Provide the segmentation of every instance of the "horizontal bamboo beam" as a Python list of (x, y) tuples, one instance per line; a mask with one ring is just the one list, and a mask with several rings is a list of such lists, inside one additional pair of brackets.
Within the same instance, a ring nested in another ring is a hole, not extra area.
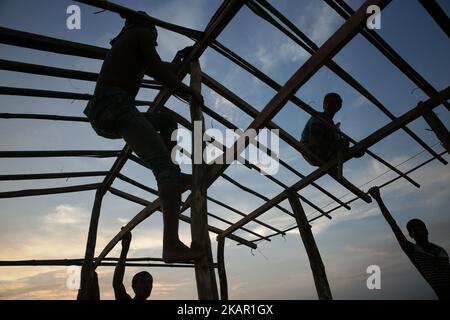
[[(424, 111), (432, 110), (438, 106), (444, 101), (448, 100), (450, 96), (450, 87), (447, 88), (425, 102), (421, 103), (416, 107), (373, 133), (356, 145), (352, 151), (344, 154), (343, 157), (343, 161), (347, 160), (353, 155), (375, 144), (387, 136), (398, 130), (404, 125), (413, 121), (421, 116)], [(263, 205), (256, 209), (246, 217), (242, 219), (225, 231), (220, 237), (229, 235), (230, 234), (262, 214), (274, 206), (287, 198), (286, 192), (284, 191)], [(304, 179), (296, 183), (290, 187), (291, 190), (298, 191), (310, 184), (310, 182), (318, 179), (327, 173), (326, 172), (336, 165), (336, 159), (333, 159), (310, 174)]]
[[(112, 187), (110, 187), (108, 191), (112, 193), (112, 194), (127, 200), (144, 206), (151, 204), (151, 202), (147, 200), (141, 198), (130, 194), (126, 192), (122, 191)], [(159, 211), (161, 210), (156, 210)]]
[(0, 43), (34, 49), (38, 50), (49, 51), (56, 53), (68, 55), (82, 56), (87, 58), (98, 59), (103, 59), (106, 54), (105, 50), (91, 45), (85, 45), (79, 46), (70, 41), (39, 35), (3, 27), (0, 27)]
[(85, 117), (64, 116), (54, 115), (31, 114), (26, 114), (8, 113), (0, 113), (0, 118), (3, 119), (23, 119), (44, 120), (66, 121), (77, 122), (88, 122), (88, 119)]
[(77, 2), (93, 6), (119, 14), (123, 18), (134, 17), (138, 17), (147, 20), (148, 22), (157, 26), (176, 33), (193, 38), (197, 38), (201, 36), (202, 32), (192, 29), (167, 22), (153, 17), (148, 15), (143, 15), (134, 10), (128, 8), (108, 1), (100, 0), (74, 0)]
[[(98, 73), (54, 67), (45, 66), (41, 65), (33, 64), (10, 60), (0, 59), (0, 70), (4, 70), (18, 72), (56, 77), (70, 79), (88, 81), (94, 82), (97, 81)], [(160, 89), (162, 86), (153, 80), (143, 79), (141, 86), (142, 87), (150, 89)]]
[[(87, 101), (91, 99), (92, 95), (90, 94), (86, 94), (70, 92), (66, 92), (47, 90), (36, 89), (24, 88), (20, 88), (0, 86), (0, 95), (30, 96), (31, 97), (55, 98), (59, 99), (82, 100)], [(150, 101), (145, 101), (135, 100), (135, 106), (148, 106), (153, 103)]]
[[(49, 259), (47, 260), (30, 260), (8, 261), (0, 261), (0, 267), (23, 266), (80, 266), (84, 263), (84, 259)], [(193, 264), (174, 264), (152, 263), (137, 263), (127, 259), (125, 265), (128, 267), (159, 267), (182, 268), (194, 268)], [(99, 266), (110, 266), (114, 267), (118, 264), (115, 262), (102, 262)]]
[(67, 193), (85, 191), (93, 190), (99, 187), (102, 184), (96, 183), (94, 184), (88, 184), (72, 186), (67, 187), (51, 188), (31, 189), (14, 191), (4, 192), (0, 192), (0, 199), (9, 198), (22, 197), (35, 196)]
[(102, 176), (106, 175), (107, 171), (92, 171), (90, 172), (71, 172), (51, 173), (29, 174), (20, 174), (0, 175), (0, 181), (6, 181), (27, 180), (51, 179), (68, 178), (85, 177)]
[(109, 150), (64, 150), (62, 151), (0, 151), (0, 158), (25, 158), (48, 157), (90, 157), (101, 158), (116, 157), (119, 153), (119, 151)]

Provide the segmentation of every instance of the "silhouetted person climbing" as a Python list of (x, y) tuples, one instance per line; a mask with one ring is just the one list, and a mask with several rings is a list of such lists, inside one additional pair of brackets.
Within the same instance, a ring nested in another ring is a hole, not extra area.
[(415, 240), (415, 243), (408, 241), (385, 205), (381, 197), (380, 192), (378, 187), (373, 187), (368, 192), (377, 202), (383, 215), (392, 229), (402, 249), (409, 258), (413, 264), (433, 289), (440, 300), (450, 300), (450, 268), (449, 257), (446, 251), (442, 248), (428, 241), (428, 231), (424, 222), (418, 219), (413, 219), (408, 222), (406, 226), (410, 236)]
[[(349, 150), (349, 142), (347, 138), (342, 137), (333, 121), (334, 116), (342, 108), (342, 99), (338, 93), (329, 93), (324, 96), (323, 107), (324, 111), (320, 114), (332, 125), (336, 127), (336, 129), (334, 129), (324, 123), (319, 119), (312, 116), (306, 124), (302, 133), (300, 141), (307, 146), (309, 150), (319, 158), (320, 162), (317, 161), (311, 157), (304, 155), (305, 160), (310, 164), (314, 166), (319, 166), (336, 157), (338, 151), (341, 149), (345, 152)], [(355, 157), (362, 157), (364, 152), (355, 155)]]
[(154, 25), (148, 23), (145, 18), (146, 14), (141, 12), (141, 18), (127, 18), (124, 27), (117, 37), (111, 41), (112, 47), (109, 51), (103, 63), (93, 97), (84, 111), (97, 134), (103, 137), (114, 139), (123, 138), (131, 148), (151, 169), (157, 181), (160, 200), (162, 205), (164, 222), (163, 259), (167, 262), (187, 262), (200, 258), (203, 253), (191, 249), (182, 243), (178, 236), (179, 214), (181, 200), (182, 176), (179, 166), (171, 161), (170, 148), (176, 143), (170, 142), (171, 133), (177, 126), (176, 122), (167, 114), (159, 113), (149, 113), (141, 114), (135, 106), (134, 101), (145, 73), (151, 76), (169, 90), (185, 99), (192, 97), (202, 106), (203, 99), (200, 93), (196, 92), (177, 79), (173, 71), (189, 53), (189, 47), (178, 52), (174, 64), (162, 62), (156, 50), (157, 31)]
[[(124, 277), (126, 260), (131, 241), (132, 236), (130, 232), (127, 232), (122, 239), (122, 249), (119, 260), (116, 266), (113, 279), (113, 286), (116, 300), (132, 300), (131, 296), (127, 293), (124, 285), (123, 284), (123, 279)], [(150, 295), (152, 290), (153, 284), (153, 279), (150, 273), (146, 271), (142, 271), (136, 274), (135, 274), (132, 280), (132, 287), (135, 294), (134, 300), (146, 300)]]

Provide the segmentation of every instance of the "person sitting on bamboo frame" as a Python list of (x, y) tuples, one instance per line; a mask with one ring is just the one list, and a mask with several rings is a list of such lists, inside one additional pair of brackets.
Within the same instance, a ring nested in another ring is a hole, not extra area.
[(432, 288), (440, 300), (450, 300), (450, 268), (449, 257), (446, 251), (438, 245), (431, 243), (428, 239), (428, 231), (424, 222), (419, 219), (412, 219), (407, 223), (406, 227), (410, 236), (415, 240), (415, 243), (408, 241), (385, 205), (381, 197), (379, 187), (372, 187), (368, 192), (377, 202), (384, 217), (392, 229), (397, 240), (405, 253), (419, 272)]
[(172, 65), (161, 60), (156, 50), (157, 42), (157, 32), (156, 27), (148, 22), (148, 15), (144, 12), (140, 12), (140, 17), (131, 17), (126, 19), (124, 29), (110, 42), (112, 47), (107, 54), (99, 74), (93, 97), (89, 102), (84, 112), (96, 133), (104, 138), (117, 139), (123, 138), (131, 148), (151, 169), (156, 179), (163, 213), (164, 228), (162, 256), (165, 262), (189, 262), (201, 258), (204, 254), (197, 249), (191, 249), (181, 242), (178, 235), (179, 217), (181, 202), (181, 192), (188, 183), (189, 177), (182, 174), (176, 161), (171, 159), (171, 149), (175, 143), (170, 141), (171, 133), (177, 126), (176, 122), (169, 116), (163, 113), (140, 113), (136, 107), (134, 101), (145, 74), (152, 77), (170, 91), (186, 100), (192, 97), (199, 105), (203, 105), (203, 96), (177, 79), (174, 71), (188, 55), (192, 48), (188, 47), (178, 52)]
[(124, 274), (125, 272), (126, 260), (130, 245), (132, 237), (131, 232), (127, 232), (122, 239), (122, 250), (119, 259), (115, 268), (113, 279), (113, 287), (115, 295), (116, 300), (146, 300), (151, 294), (153, 286), (153, 278), (149, 272), (143, 271), (139, 272), (133, 276), (132, 281), (132, 287), (136, 297), (132, 298), (127, 292), (123, 283)]
[[(349, 140), (341, 135), (338, 128), (333, 121), (334, 116), (342, 108), (342, 99), (339, 94), (332, 92), (325, 95), (323, 102), (323, 106), (324, 112), (320, 113), (326, 120), (329, 124), (327, 125), (321, 120), (313, 116), (309, 119), (305, 126), (301, 136), (300, 142), (304, 144), (318, 159), (318, 160), (305, 154), (303, 156), (308, 163), (314, 166), (319, 166), (336, 157), (339, 151), (345, 152), (349, 150)], [(363, 156), (365, 152), (362, 152), (354, 156), (358, 158)]]

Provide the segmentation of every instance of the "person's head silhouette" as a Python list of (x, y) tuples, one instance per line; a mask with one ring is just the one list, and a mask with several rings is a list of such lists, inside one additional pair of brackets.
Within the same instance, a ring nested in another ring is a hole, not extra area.
[(425, 224), (422, 220), (418, 219), (411, 219), (407, 224), (406, 226), (410, 236), (415, 240), (417, 244), (423, 244), (428, 242), (428, 232), (427, 228)]
[(145, 271), (142, 271), (136, 274), (135, 274), (132, 280), (132, 286), (133, 290), (135, 293), (135, 299), (138, 300), (145, 300), (150, 296), (153, 286), (153, 278), (149, 272)]
[(325, 95), (323, 103), (323, 107), (325, 114), (326, 114), (332, 117), (341, 109), (342, 105), (342, 99), (340, 95), (336, 93), (332, 92)]

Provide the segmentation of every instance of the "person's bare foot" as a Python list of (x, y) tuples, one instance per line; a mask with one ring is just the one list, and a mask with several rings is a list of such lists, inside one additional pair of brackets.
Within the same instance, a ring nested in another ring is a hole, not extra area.
[(193, 262), (200, 259), (204, 256), (204, 252), (199, 249), (193, 249), (188, 247), (180, 241), (176, 241), (164, 246), (163, 249), (163, 253), (162, 257), (164, 262), (169, 263), (186, 263)]

